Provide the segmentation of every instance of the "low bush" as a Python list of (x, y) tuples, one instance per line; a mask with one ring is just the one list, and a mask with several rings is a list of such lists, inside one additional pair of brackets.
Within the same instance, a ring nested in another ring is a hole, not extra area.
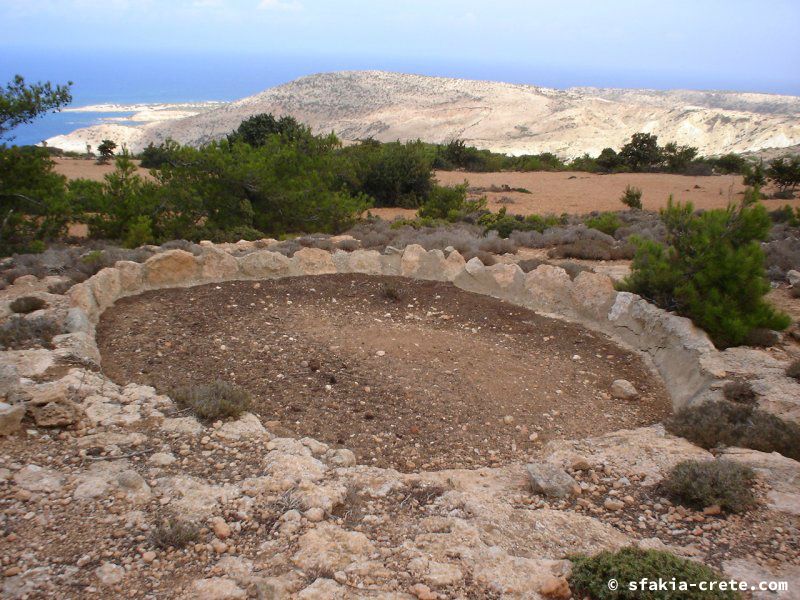
[(796, 379), (800, 382), (800, 359), (796, 359), (787, 367), (786, 372), (786, 376)]
[(613, 213), (607, 212), (599, 215), (599, 216), (587, 219), (585, 223), (587, 227), (598, 230), (611, 236), (613, 236), (622, 225), (622, 223), (617, 215)]
[(749, 331), (744, 341), (745, 345), (764, 348), (776, 345), (780, 340), (780, 336), (778, 332), (765, 328), (755, 328)]
[(22, 314), (27, 314), (44, 308), (48, 305), (43, 299), (32, 296), (24, 296), (14, 299), (9, 305), (10, 310), (15, 313)]
[(621, 202), (627, 207), (641, 210), (642, 206), (642, 192), (639, 188), (628, 185), (619, 200)]
[(721, 400), (708, 402), (699, 405), (684, 407), (666, 421), (666, 428), (673, 434), (683, 437), (706, 449), (721, 447), (742, 447), (767, 452), (777, 452), (795, 460), (800, 460), (800, 424), (783, 420), (754, 406)]
[(755, 506), (756, 500), (752, 489), (756, 474), (751, 468), (729, 460), (720, 459), (711, 461), (701, 461), (689, 460), (680, 463), (673, 468), (659, 486), (661, 491), (672, 500), (685, 506), (700, 509), (715, 505), (726, 511), (733, 512), (743, 512)]
[(0, 348), (7, 350), (17, 350), (28, 349), (36, 347), (52, 348), (52, 337), (63, 333), (62, 327), (54, 320), (47, 316), (40, 316), (32, 318), (26, 318), (19, 315), (13, 315), (0, 326)]
[(771, 278), (775, 280), (783, 280), (789, 270), (795, 269), (800, 263), (800, 236), (793, 236), (767, 242), (763, 247), (766, 258), (765, 263)]
[(553, 258), (566, 258), (607, 261), (612, 259), (612, 246), (602, 242), (598, 241), (584, 239), (568, 244), (561, 245), (548, 251), (548, 257)]
[(174, 398), (181, 407), (190, 409), (200, 420), (213, 421), (226, 418), (235, 418), (248, 410), (251, 404), (251, 397), (248, 391), (218, 379), (211, 385), (194, 385), (180, 388), (174, 392)]
[(153, 545), (160, 549), (166, 550), (171, 548), (176, 549), (180, 549), (197, 540), (200, 533), (200, 529), (196, 524), (173, 517), (159, 523), (151, 532), (151, 541)]
[(382, 284), (380, 291), (380, 296), (383, 298), (392, 302), (402, 302), (404, 295), (400, 289), (396, 285), (392, 284)]
[(743, 404), (754, 404), (758, 398), (751, 384), (746, 381), (732, 381), (727, 383), (723, 387), (723, 393), (726, 400)]
[[(701, 591), (698, 587), (699, 582), (720, 581), (723, 577), (708, 566), (665, 552), (627, 547), (615, 552), (603, 551), (591, 557), (580, 556), (572, 557), (573, 567), (569, 581), (576, 598), (589, 597), (596, 600), (739, 600), (738, 593), (727, 591)], [(645, 589), (632, 591), (628, 586), (628, 582), (638, 582), (645, 578), (657, 585), (659, 579), (668, 581), (673, 580), (687, 588), (663, 591)], [(619, 583), (619, 588), (612, 591), (608, 588), (610, 579)]]

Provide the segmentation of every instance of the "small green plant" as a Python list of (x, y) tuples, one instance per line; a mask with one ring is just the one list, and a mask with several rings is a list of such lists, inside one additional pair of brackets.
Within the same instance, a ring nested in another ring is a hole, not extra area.
[[(742, 597), (736, 592), (720, 590), (718, 585), (713, 591), (702, 591), (697, 587), (700, 582), (719, 582), (723, 577), (710, 567), (665, 552), (628, 547), (615, 552), (605, 551), (590, 557), (572, 557), (573, 565), (570, 583), (576, 598), (589, 597), (593, 600), (737, 600)], [(658, 586), (658, 580), (673, 581), (687, 589), (672, 590), (630, 589), (630, 583), (639, 584), (644, 578)], [(619, 588), (613, 590), (609, 589), (609, 583), (613, 579)]]
[(726, 400), (743, 404), (753, 404), (756, 402), (757, 398), (752, 386), (748, 381), (730, 381), (723, 386), (723, 393)]
[(685, 506), (700, 509), (715, 505), (726, 511), (735, 512), (743, 512), (755, 506), (756, 501), (752, 488), (756, 476), (751, 468), (729, 460), (720, 459), (712, 461), (684, 461), (675, 466), (661, 483), (660, 488), (666, 496)]
[(248, 410), (252, 403), (250, 394), (245, 390), (224, 381), (218, 380), (209, 385), (194, 385), (181, 388), (175, 391), (174, 398), (181, 407), (190, 409), (200, 420), (211, 421), (227, 418), (235, 418)]
[(155, 240), (152, 228), (151, 218), (144, 216), (139, 216), (132, 219), (124, 238), (123, 243), (126, 248), (136, 248), (148, 244), (152, 244)]
[(789, 377), (796, 379), (800, 382), (800, 359), (795, 359), (787, 368), (785, 373)]
[(612, 236), (616, 233), (617, 229), (622, 226), (622, 223), (617, 215), (611, 212), (607, 212), (599, 215), (599, 216), (587, 219), (585, 223), (587, 227), (597, 230)]
[(783, 420), (754, 406), (719, 400), (683, 408), (666, 421), (666, 427), (671, 433), (685, 438), (706, 449), (721, 447), (742, 447), (767, 452), (777, 452), (795, 460), (800, 460), (800, 424)]
[(44, 308), (48, 305), (43, 299), (32, 296), (23, 296), (17, 298), (9, 304), (9, 307), (12, 312), (20, 314), (27, 314)]
[(622, 203), (632, 209), (642, 209), (643, 205), (641, 199), (643, 194), (641, 189), (628, 185), (620, 199)]
[(196, 524), (172, 517), (161, 522), (152, 530), (151, 537), (151, 541), (153, 545), (160, 549), (167, 549), (171, 548), (180, 549), (197, 540), (199, 536), (199, 528)]
[(394, 302), (401, 302), (403, 298), (403, 294), (399, 288), (395, 285), (391, 284), (385, 284), (381, 286), (380, 295), (385, 299)]

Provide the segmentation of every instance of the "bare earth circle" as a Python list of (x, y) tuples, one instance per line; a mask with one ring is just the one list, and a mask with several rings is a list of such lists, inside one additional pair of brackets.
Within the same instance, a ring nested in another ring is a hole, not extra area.
[[(471, 467), (523, 460), (549, 439), (587, 437), (658, 422), (670, 413), (670, 403), (662, 381), (652, 375), (638, 356), (622, 349), (600, 334), (443, 283), (361, 275), (334, 275), (253, 282), (243, 281), (156, 291), (121, 300), (104, 313), (97, 332), (104, 372), (118, 383), (134, 382), (153, 385), (162, 392), (187, 384), (208, 383), (219, 377), (248, 389), (254, 397), (254, 411), (278, 434), (306, 436), (354, 450), (360, 463), (403, 470)], [(614, 379), (629, 379), (641, 394), (635, 401), (612, 399), (609, 391)]]

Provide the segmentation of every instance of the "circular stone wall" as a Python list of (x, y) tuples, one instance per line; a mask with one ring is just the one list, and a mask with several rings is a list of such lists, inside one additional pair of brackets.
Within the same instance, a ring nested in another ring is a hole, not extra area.
[[(636, 354), (619, 348), (604, 335), (444, 283), (365, 275), (346, 274), (252, 282), (244, 281), (153, 291), (119, 301), (103, 315), (96, 332), (104, 372), (118, 383), (134, 382), (151, 385), (165, 393), (180, 385), (208, 383), (218, 376), (248, 389), (254, 398), (254, 413), (292, 437), (310, 437), (355, 451), (359, 463), (405, 470), (467, 467), (526, 459), (540, 444), (554, 438), (581, 438), (658, 422), (672, 410), (665, 388)], [(609, 394), (614, 379), (627, 379), (639, 390), (640, 398), (624, 402)]]

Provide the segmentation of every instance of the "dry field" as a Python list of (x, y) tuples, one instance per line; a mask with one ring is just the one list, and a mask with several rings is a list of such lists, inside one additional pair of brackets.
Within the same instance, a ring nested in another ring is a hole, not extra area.
[[(476, 195), (486, 195), (489, 201), (489, 208), (496, 211), (505, 205), (511, 214), (583, 214), (595, 211), (610, 211), (624, 209), (619, 200), (628, 184), (643, 189), (644, 209), (656, 210), (666, 205), (669, 196), (673, 195), (676, 200), (692, 201), (697, 208), (707, 209), (725, 207), (731, 199), (738, 200), (745, 189), (740, 176), (687, 176), (667, 174), (621, 174), (601, 175), (582, 172), (510, 172), (480, 173), (438, 171), (435, 176), (441, 185), (455, 185), (467, 181)], [(92, 160), (57, 158), (55, 170), (71, 179), (84, 178), (101, 181), (105, 175), (115, 170), (113, 164), (99, 166)], [(390, 220), (398, 216), (413, 217), (415, 210), (391, 208), (372, 209), (371, 213)], [(766, 207), (772, 209), (788, 204), (800, 206), (800, 200), (764, 200)], [(528, 189), (531, 193), (488, 190), (503, 187)], [(143, 177), (150, 177), (149, 170), (138, 168)]]
[[(740, 176), (687, 176), (668, 174), (619, 174), (603, 175), (580, 172), (510, 172), (488, 173), (448, 172), (438, 171), (435, 176), (441, 185), (454, 185), (467, 181), (471, 188), (478, 188), (475, 193), (488, 196), (490, 210), (497, 211), (504, 205), (511, 214), (583, 214), (595, 211), (609, 211), (625, 209), (619, 200), (628, 184), (643, 190), (644, 209), (655, 210), (665, 206), (670, 195), (681, 201), (692, 201), (697, 208), (708, 209), (725, 207), (730, 199), (738, 200), (745, 189)], [(390, 219), (399, 216), (412, 216), (415, 211), (400, 209), (375, 209), (371, 213)], [(800, 205), (800, 200), (764, 200), (769, 210), (788, 204)], [(499, 188), (505, 185), (511, 188), (525, 188), (532, 193), (512, 192), (490, 192), (492, 186)]]
[[(114, 171), (114, 163), (99, 165), (93, 160), (66, 158), (54, 158), (56, 165), (55, 170), (69, 179), (76, 179), (83, 178), (98, 181), (102, 181), (105, 176)], [(149, 170), (139, 167), (138, 172), (142, 177), (151, 178)], [(132, 161), (138, 166), (139, 160)]]

